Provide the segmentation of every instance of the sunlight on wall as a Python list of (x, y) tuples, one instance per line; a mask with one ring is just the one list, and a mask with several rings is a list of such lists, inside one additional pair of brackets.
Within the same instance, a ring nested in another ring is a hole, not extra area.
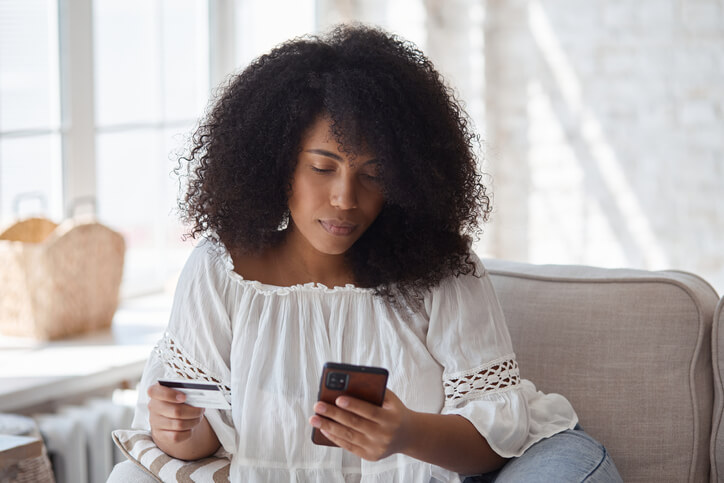
[(484, 104), (485, 94), (485, 55), (484, 30), (483, 26), (485, 21), (483, 4), (475, 1), (469, 11), (469, 21), (472, 28), (467, 29), (469, 50), (466, 61), (469, 69), (469, 78), (470, 86), (467, 95), (467, 111), (473, 120), (475, 124), (477, 132), (481, 134), (485, 132), (485, 108)]
[[(626, 265), (626, 258), (623, 248), (596, 198), (588, 191), (584, 172), (579, 163), (575, 152), (567, 141), (564, 128), (557, 117), (549, 97), (538, 81), (530, 81), (528, 88), (529, 149), (528, 164), (530, 172), (529, 221), (530, 261), (540, 263), (570, 263), (572, 259), (579, 263), (613, 267)], [(555, 240), (554, 243), (542, 243), (535, 240)]]
[(237, 1), (237, 8), (235, 9), (237, 30), (236, 43), (236, 66), (242, 68), (249, 64), (254, 58), (267, 52), (280, 43), (295, 37), (314, 32), (316, 11), (314, 0), (280, 0), (250, 1)]
[[(592, 163), (589, 167), (584, 164), (588, 161), (581, 156), (575, 156), (581, 166), (575, 169), (568, 165), (569, 175), (595, 177), (603, 183), (598, 194), (602, 207), (608, 212), (609, 223), (618, 234), (619, 243), (631, 239), (625, 251), (627, 256), (637, 253), (643, 267), (650, 269), (668, 268), (668, 260), (654, 233), (646, 216), (622, 170), (617, 156), (593, 112), (583, 103), (580, 83), (567, 57), (563, 51), (540, 3), (534, 0), (529, 6), (529, 26), (534, 40), (551, 72), (562, 97), (568, 115), (574, 120), (573, 125), (580, 126), (576, 136), (584, 143), (583, 149)], [(591, 259), (582, 255), (582, 262), (601, 264), (608, 262), (620, 264), (622, 260), (614, 261), (622, 251), (614, 245), (612, 253), (608, 253), (609, 244), (602, 243), (607, 252), (597, 254)], [(585, 209), (585, 201), (579, 197), (578, 204), (577, 210)], [(571, 207), (561, 207), (561, 213), (570, 213)], [(578, 231), (586, 230), (585, 226), (577, 226)], [(627, 258), (628, 265), (635, 261)], [(588, 218), (587, 213), (579, 223)], [(593, 213), (602, 211), (594, 209)]]
[(423, 4), (418, 0), (398, 0), (400, 1), (388, 2), (385, 27), (392, 32), (398, 33), (408, 40), (416, 44), (421, 50), (425, 51), (427, 44), (427, 33), (425, 25), (427, 15)]

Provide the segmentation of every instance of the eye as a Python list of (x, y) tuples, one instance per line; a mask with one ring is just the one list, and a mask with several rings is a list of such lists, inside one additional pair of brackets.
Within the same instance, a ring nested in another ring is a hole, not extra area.
[(360, 172), (360, 177), (365, 180), (369, 181), (376, 182), (380, 181), (379, 168), (373, 165), (364, 167)]
[(329, 173), (333, 171), (332, 169), (323, 168), (319, 168), (315, 166), (310, 166), (311, 170), (318, 173)]
[(360, 179), (361, 183), (369, 189), (379, 190), (382, 185), (382, 181), (381, 177), (372, 174), (366, 173), (360, 173)]

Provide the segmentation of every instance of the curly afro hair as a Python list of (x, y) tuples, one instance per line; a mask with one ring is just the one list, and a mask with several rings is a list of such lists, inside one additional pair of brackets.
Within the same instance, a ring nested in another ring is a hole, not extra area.
[(477, 170), (475, 150), (477, 138), (471, 131), (465, 113), (430, 61), (414, 45), (378, 29), (358, 25), (338, 27), (325, 35), (292, 39), (255, 60), (238, 75), (233, 76), (193, 135), (189, 152), (181, 158), (179, 170), (186, 162), (187, 190), (178, 202), (183, 219), (191, 225), (190, 236), (205, 236), (222, 242), (227, 248), (253, 254), (284, 240), (288, 196), (303, 133), (321, 114), (331, 117), (332, 132), (344, 151), (353, 155), (364, 145), (381, 163), (380, 177), (386, 204), (375, 221), (346, 254), (357, 286), (374, 288), (377, 294), (394, 299), (396, 294), (418, 297), (449, 275), (475, 273), (475, 266), (469, 255), (470, 243), (491, 210), (490, 201)]

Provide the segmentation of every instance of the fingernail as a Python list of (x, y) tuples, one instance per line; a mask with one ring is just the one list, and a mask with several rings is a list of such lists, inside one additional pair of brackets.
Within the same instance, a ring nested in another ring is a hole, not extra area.
[(319, 413), (325, 413), (327, 410), (326, 405), (321, 403), (318, 403), (316, 406), (316, 412)]
[(320, 428), (321, 426), (321, 421), (319, 418), (313, 417), (311, 420), (311, 424), (316, 428)]
[(185, 399), (185, 395), (181, 393), (180, 393), (176, 395), (176, 400), (180, 402), (183, 402)]
[(337, 407), (338, 406), (344, 408), (348, 406), (349, 402), (346, 398), (341, 397), (336, 400)]

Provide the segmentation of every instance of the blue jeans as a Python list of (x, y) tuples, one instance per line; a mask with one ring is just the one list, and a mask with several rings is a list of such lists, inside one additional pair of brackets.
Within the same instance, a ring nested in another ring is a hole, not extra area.
[(562, 432), (540, 441), (531, 446), (520, 457), (511, 459), (499, 470), (484, 474), (465, 478), (464, 483), (482, 483), (493, 482), (497, 483), (518, 482), (532, 483), (537, 482), (571, 482), (603, 483), (623, 481), (612, 459), (604, 447), (585, 432), (579, 424), (573, 429)]

